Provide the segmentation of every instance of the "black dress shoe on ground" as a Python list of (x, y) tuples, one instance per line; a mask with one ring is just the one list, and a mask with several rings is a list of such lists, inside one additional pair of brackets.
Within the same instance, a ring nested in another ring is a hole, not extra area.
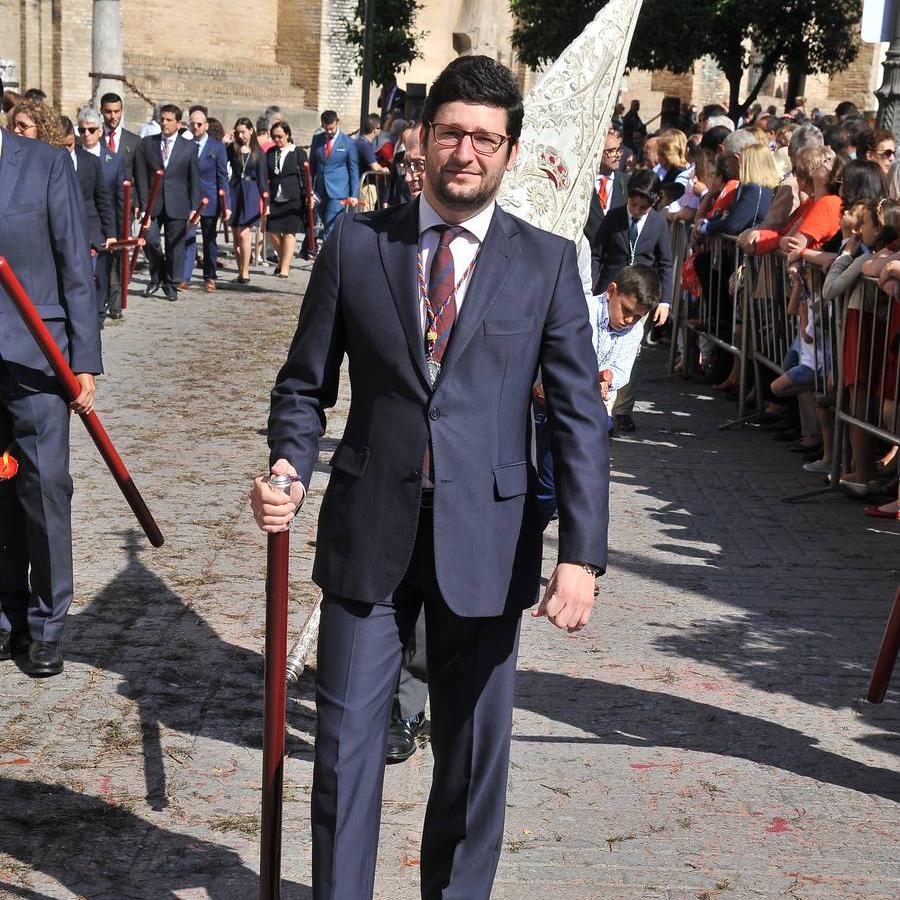
[(635, 423), (631, 415), (627, 414), (619, 414), (614, 416), (615, 429), (619, 432), (624, 433), (633, 433), (636, 429)]
[(109, 318), (112, 320), (121, 320), (123, 317), (123, 312), (120, 310), (111, 310), (109, 313)]
[(58, 675), (63, 671), (63, 661), (58, 642), (32, 641), (27, 658), (23, 664), (23, 669), (28, 676), (35, 678), (40, 678)]
[(411, 719), (403, 719), (399, 717), (399, 713), (395, 713), (392, 717), (390, 725), (386, 758), (387, 763), (394, 763), (403, 762), (413, 755), (416, 749), (416, 737), (423, 727), (425, 720), (425, 715), (423, 711)]
[(176, 288), (172, 285), (168, 284), (164, 284), (162, 288), (164, 295), (168, 301), (175, 302), (178, 298), (178, 292)]
[(144, 296), (149, 297), (157, 293), (161, 288), (160, 282), (149, 282), (144, 289)]
[(30, 637), (27, 633), (19, 632), (12, 632), (4, 630), (0, 630), (0, 661), (9, 660), (27, 653), (31, 642)]

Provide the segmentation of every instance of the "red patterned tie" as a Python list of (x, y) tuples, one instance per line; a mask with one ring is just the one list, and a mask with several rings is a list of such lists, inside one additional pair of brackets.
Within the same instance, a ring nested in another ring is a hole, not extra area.
[[(428, 329), (433, 316), (433, 326), (437, 336), (430, 356), (438, 363), (442, 362), (456, 318), (457, 312), (455, 293), (455, 269), (450, 244), (464, 229), (460, 226), (439, 225), (434, 228), (441, 231), (439, 242), (430, 269), (428, 293), (427, 299), (432, 315), (426, 317), (426, 356), (429, 351)], [(431, 488), (435, 484), (430, 438), (424, 456), (422, 469), (424, 486)]]
[(110, 130), (108, 138), (108, 145), (109, 151), (115, 153), (116, 149), (115, 132)]
[(601, 174), (600, 179), (599, 200), (601, 208), (605, 213), (608, 200), (608, 184), (609, 180), (608, 176), (602, 176)]
[(329, 138), (326, 143), (325, 150), (325, 155), (326, 159), (330, 158), (332, 150), (334, 138)]

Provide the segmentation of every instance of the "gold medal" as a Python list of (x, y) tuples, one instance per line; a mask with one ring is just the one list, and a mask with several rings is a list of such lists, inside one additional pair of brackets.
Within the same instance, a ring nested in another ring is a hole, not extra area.
[(437, 332), (433, 327), (427, 332), (426, 337), (429, 342), (433, 344), (437, 342), (438, 336)]

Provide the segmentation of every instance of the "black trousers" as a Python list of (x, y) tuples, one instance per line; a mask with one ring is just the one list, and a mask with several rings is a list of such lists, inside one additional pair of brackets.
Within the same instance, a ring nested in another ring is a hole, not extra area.
[[(146, 234), (147, 243), (145, 249), (149, 265), (151, 282), (166, 283), (175, 288), (181, 282), (184, 268), (185, 241), (187, 224), (187, 220), (169, 218), (164, 211), (158, 218), (153, 220)], [(165, 231), (165, 252), (163, 252), (161, 241), (161, 230)]]
[(416, 544), (408, 572), (393, 595), (373, 605), (325, 594), (322, 606), (316, 684), (318, 723), (312, 798), (313, 890), (315, 900), (372, 900), (389, 718), (404, 648), (423, 605), (425, 610), (428, 676), (432, 720), (431, 737), (435, 763), (421, 846), (421, 893), (424, 900), (488, 900), (502, 846), (517, 649), (521, 615), (468, 619), (454, 614), (442, 599), (435, 574), (431, 510), (422, 510)]
[(9, 377), (4, 366), (0, 362), (0, 452), (10, 447), (19, 464), (18, 474), (11, 480), (0, 481), (0, 628), (29, 634), (33, 640), (55, 641), (60, 639), (68, 610), (73, 598), (73, 572), (71, 526), (71, 501), (73, 486), (69, 471), (69, 418), (67, 402), (50, 386), (44, 391), (23, 387)]

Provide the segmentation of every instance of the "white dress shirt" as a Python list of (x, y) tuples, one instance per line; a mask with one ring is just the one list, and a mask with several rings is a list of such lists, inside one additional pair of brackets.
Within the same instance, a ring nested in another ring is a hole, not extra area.
[[(450, 242), (450, 250), (454, 261), (455, 283), (459, 280), (478, 252), (486, 236), (492, 220), (496, 204), (492, 202), (489, 206), (474, 216), (458, 224), (465, 230)], [(430, 278), (430, 267), (440, 239), (439, 231), (433, 227), (448, 224), (443, 220), (428, 202), (423, 191), (420, 195), (418, 216), (419, 250), (422, 256), (424, 275), (427, 284)], [(456, 295), (457, 316), (459, 315), (472, 274), (469, 277), (460, 287)], [(421, 295), (419, 299), (421, 325), (424, 339), (426, 322), (425, 301)]]
[(82, 149), (91, 154), (99, 158), (101, 155), (101, 142), (98, 142), (94, 147), (90, 148), (86, 147), (82, 144)]
[(108, 150), (109, 146), (109, 138), (110, 134), (114, 134), (115, 148), (115, 152), (120, 153), (123, 127), (121, 124), (115, 129), (104, 129), (104, 136), (103, 140)]
[(604, 215), (608, 214), (610, 209), (613, 195), (613, 188), (616, 175), (615, 170), (609, 174), (598, 173), (595, 183), (595, 192), (598, 196), (598, 202), (601, 188), (604, 179), (606, 180), (607, 196), (606, 205), (601, 204)]
[(78, 168), (77, 155), (74, 147), (68, 151), (74, 167), (77, 173)]
[[(163, 161), (164, 168), (167, 168), (174, 148), (175, 142), (178, 137), (177, 132), (176, 134), (168, 137), (160, 134), (160, 149)], [(168, 144), (167, 151), (163, 146)]]

